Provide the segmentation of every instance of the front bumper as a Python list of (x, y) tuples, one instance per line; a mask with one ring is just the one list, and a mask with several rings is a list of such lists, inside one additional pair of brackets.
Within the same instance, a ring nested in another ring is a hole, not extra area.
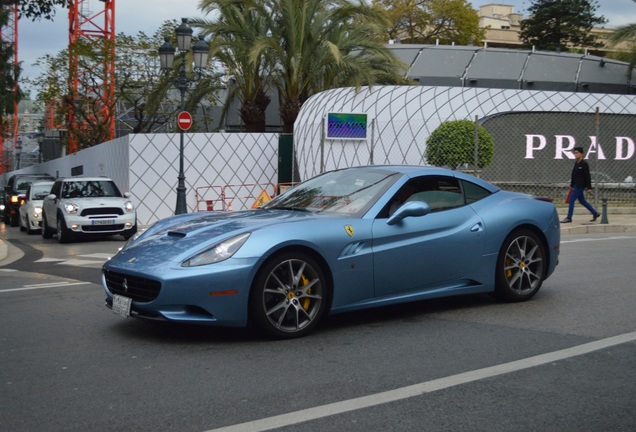
[(88, 217), (65, 214), (65, 222), (68, 229), (75, 233), (90, 234), (114, 234), (123, 233), (136, 228), (136, 215), (133, 213), (119, 216), (105, 217)]

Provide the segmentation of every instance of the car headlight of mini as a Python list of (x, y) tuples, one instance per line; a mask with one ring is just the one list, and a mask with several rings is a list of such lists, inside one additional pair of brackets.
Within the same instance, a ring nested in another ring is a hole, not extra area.
[(70, 214), (76, 214), (78, 210), (78, 206), (74, 203), (68, 203), (64, 205), (64, 207), (65, 211)]
[(125, 211), (129, 213), (133, 211), (134, 210), (134, 206), (132, 202), (131, 201), (127, 201), (124, 205), (124, 207)]
[(182, 267), (191, 267), (211, 264), (226, 260), (234, 255), (246, 241), (250, 235), (250, 233), (246, 233), (239, 235), (223, 241), (200, 253), (183, 262)]

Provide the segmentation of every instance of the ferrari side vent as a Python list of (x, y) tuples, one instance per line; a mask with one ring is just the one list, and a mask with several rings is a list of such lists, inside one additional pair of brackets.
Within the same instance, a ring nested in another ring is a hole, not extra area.
[(355, 255), (359, 253), (362, 249), (365, 243), (363, 242), (355, 242), (345, 246), (345, 247), (341, 253), (339, 257), (339, 258), (343, 258)]

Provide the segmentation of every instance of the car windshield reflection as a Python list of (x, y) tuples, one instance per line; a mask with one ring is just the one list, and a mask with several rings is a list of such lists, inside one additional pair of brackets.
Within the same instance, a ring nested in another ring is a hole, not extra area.
[(302, 211), (337, 213), (350, 215), (359, 214), (367, 210), (396, 179), (395, 173), (388, 173), (384, 171), (350, 171), (338, 171), (327, 173), (298, 185), (264, 205), (264, 209), (280, 209)]

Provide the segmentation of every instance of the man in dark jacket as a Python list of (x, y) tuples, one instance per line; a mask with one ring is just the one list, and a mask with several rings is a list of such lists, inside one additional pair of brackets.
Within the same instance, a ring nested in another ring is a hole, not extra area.
[(575, 201), (577, 200), (592, 214), (592, 218), (590, 222), (595, 222), (600, 215), (585, 198), (585, 188), (590, 192), (592, 191), (591, 179), (589, 166), (584, 159), (583, 147), (574, 147), (575, 164), (572, 171), (569, 198), (569, 207), (567, 217), (560, 222), (563, 223), (568, 223), (572, 222), (573, 213)]

